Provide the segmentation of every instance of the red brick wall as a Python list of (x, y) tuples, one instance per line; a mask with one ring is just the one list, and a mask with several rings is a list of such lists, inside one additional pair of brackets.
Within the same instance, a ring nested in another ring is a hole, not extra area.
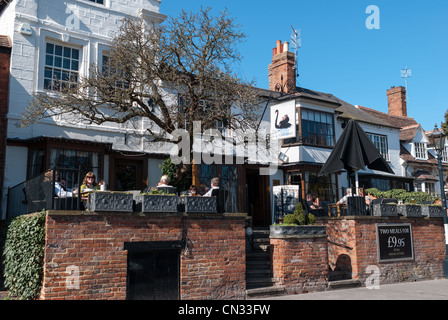
[(407, 115), (406, 89), (404, 87), (400, 86), (401, 87), (392, 87), (391, 89), (387, 90), (388, 104), (388, 112), (390, 115), (397, 116), (401, 116), (406, 117)]
[(305, 237), (301, 236), (298, 237), (271, 238), (270, 243), (273, 271), (273, 277), (277, 279), (277, 285), (284, 286), (286, 294), (294, 294), (305, 293), (315, 291), (324, 291), (327, 285), (328, 273), (327, 236), (313, 236)]
[[(225, 216), (211, 218), (188, 216), (182, 221), (181, 215), (144, 215), (113, 213), (95, 214), (81, 214), (49, 212), (46, 221), (46, 243), (44, 263), (44, 275), (41, 299), (126, 299), (127, 253), (123, 248), (125, 242), (150, 241), (181, 241), (182, 230), (188, 236), (190, 245), (187, 253), (181, 255), (180, 272), (180, 299), (244, 299), (245, 289), (245, 236), (244, 231), (245, 219), (240, 216), (229, 217)], [(70, 289), (65, 282), (70, 275), (66, 269), (71, 266), (79, 267), (79, 288)]]
[[(442, 263), (445, 256), (445, 244), (443, 222), (441, 218), (390, 218), (368, 217), (357, 217), (358, 218), (323, 219), (319, 222), (327, 225), (329, 264), (333, 271), (337, 264), (342, 268), (351, 268), (352, 278), (364, 281), (372, 274), (365, 271), (371, 265), (379, 267), (381, 284), (443, 278), (443, 267)], [(376, 223), (410, 223), (412, 227), (412, 232), (414, 247), (414, 261), (409, 261), (378, 263), (377, 252)]]

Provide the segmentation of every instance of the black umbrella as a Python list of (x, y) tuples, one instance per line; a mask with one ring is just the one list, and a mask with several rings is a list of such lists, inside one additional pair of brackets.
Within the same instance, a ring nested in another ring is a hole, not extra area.
[(386, 172), (394, 174), (393, 171), (381, 155), (376, 147), (364, 131), (360, 126), (357, 121), (351, 119), (348, 123), (329, 157), (319, 173), (319, 176), (325, 175), (343, 170), (347, 170), (349, 175), (354, 171), (356, 175), (356, 183), (357, 181), (357, 174), (358, 170), (363, 170), (367, 167), (370, 169)]

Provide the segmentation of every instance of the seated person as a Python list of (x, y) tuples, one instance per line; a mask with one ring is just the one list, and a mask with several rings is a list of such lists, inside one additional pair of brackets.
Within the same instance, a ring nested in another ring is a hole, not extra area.
[(364, 192), (363, 188), (360, 188), (358, 192), (359, 192), (359, 196), (364, 197), (365, 197), (365, 201), (367, 206), (369, 206), (372, 202), (372, 198), (371, 200), (370, 196), (366, 195), (368, 196), (364, 196)]
[(191, 185), (188, 192), (188, 196), (196, 196), (197, 194), (197, 189), (195, 185)]
[(57, 180), (55, 183), (55, 190), (56, 196), (61, 198), (70, 197), (77, 195), (77, 191), (76, 189), (73, 191), (70, 189), (66, 187), (66, 181), (63, 177), (59, 182)]
[(217, 196), (217, 195), (219, 192), (219, 178), (216, 177), (211, 180), (211, 188), (203, 195), (206, 196)]
[(163, 175), (160, 179), (160, 181), (157, 185), (157, 187), (172, 187), (168, 184), (170, 183), (169, 177), (167, 175)]
[(82, 200), (85, 207), (87, 208), (88, 194), (93, 191), (98, 190), (101, 188), (99, 186), (96, 182), (96, 177), (94, 173), (92, 172), (88, 172), (84, 178), (82, 184), (80, 188), (81, 196), (81, 200)]
[(337, 206), (344, 205), (348, 204), (347, 203), (347, 198), (352, 195), (351, 190), (351, 188), (347, 188), (346, 195), (340, 199), (337, 203)]

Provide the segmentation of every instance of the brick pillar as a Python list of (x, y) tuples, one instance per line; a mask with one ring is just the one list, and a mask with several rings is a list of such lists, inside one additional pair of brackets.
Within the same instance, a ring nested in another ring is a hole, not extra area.
[(391, 89), (387, 90), (388, 104), (388, 111), (390, 115), (407, 117), (407, 109), (406, 94), (406, 90), (404, 87), (400, 86), (401, 87), (392, 87)]
[(276, 280), (276, 284), (284, 287), (287, 294), (296, 294), (321, 291), (324, 291), (327, 285), (328, 277), (328, 253), (327, 234), (319, 235), (274, 235), (271, 230), (270, 245), (272, 258), (273, 276)]

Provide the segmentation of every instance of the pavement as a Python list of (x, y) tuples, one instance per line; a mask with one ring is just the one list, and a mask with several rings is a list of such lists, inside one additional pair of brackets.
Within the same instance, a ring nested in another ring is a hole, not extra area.
[(334, 289), (321, 292), (293, 295), (285, 295), (259, 299), (260, 300), (448, 300), (448, 279), (436, 280), (422, 281), (380, 285), (378, 289), (369, 289), (365, 287), (361, 287), (346, 289)]

